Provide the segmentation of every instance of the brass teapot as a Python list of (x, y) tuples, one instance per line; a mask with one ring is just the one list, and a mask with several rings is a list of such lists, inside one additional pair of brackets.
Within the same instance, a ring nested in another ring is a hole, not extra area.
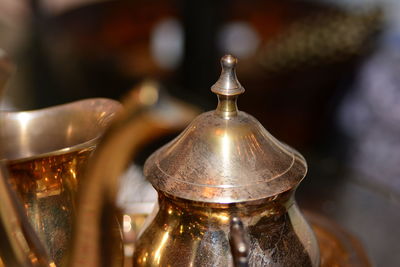
[(177, 138), (155, 152), (145, 163), (144, 173), (159, 193), (159, 211), (151, 223), (137, 241), (133, 259), (136, 266), (234, 266), (229, 244), (229, 235), (232, 218), (237, 217), (242, 221), (249, 241), (249, 250), (248, 261), (250, 266), (319, 266), (320, 259), (317, 241), (311, 229), (300, 212), (294, 198), (295, 189), (306, 174), (307, 166), (303, 157), (296, 151), (272, 137), (255, 118), (237, 109), (237, 97), (245, 91), (236, 78), (235, 67), (237, 60), (230, 54), (221, 59), (222, 71), (221, 76), (211, 89), (218, 97), (218, 105), (215, 111), (206, 112), (197, 117)]

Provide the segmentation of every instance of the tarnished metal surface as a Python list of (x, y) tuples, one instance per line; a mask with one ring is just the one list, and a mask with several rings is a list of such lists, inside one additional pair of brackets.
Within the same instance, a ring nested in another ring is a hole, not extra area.
[(288, 191), (278, 196), (264, 199), (260, 201), (229, 204), (203, 203), (174, 198), (161, 193), (159, 199), (160, 210), (154, 220), (144, 232), (137, 243), (134, 255), (134, 266), (217, 266), (233, 266), (233, 260), (231, 255), (229, 242), (230, 224), (232, 217), (240, 217), (249, 240), (250, 247), (249, 252), (249, 266), (319, 266), (319, 255), (317, 242), (311, 230), (299, 212), (296, 205), (291, 197), (292, 192)]
[(72, 226), (76, 211), (76, 194), (87, 162), (99, 138), (117, 111), (121, 109), (121, 105), (116, 101), (108, 99), (90, 99), (40, 110), (20, 112), (3, 112), (3, 123), (1, 140), (2, 144), (3, 156), (9, 172), (9, 181), (21, 199), (27, 215), (34, 229), (47, 250), (52, 260), (58, 265), (66, 251), (71, 237)]
[(93, 98), (74, 102), (67, 104), (56, 106), (38, 110), (14, 112), (2, 112), (3, 127), (1, 131), (3, 158), (13, 162), (32, 160), (49, 156), (60, 155), (90, 147), (94, 147), (105, 128), (107, 127), (114, 116), (114, 113), (122, 107), (117, 101), (109, 99), (99, 98)]
[(0, 236), (1, 240), (0, 245), (0, 267), (6, 266), (37, 267), (55, 267), (55, 265), (48, 255), (45, 248), (37, 236), (33, 228), (26, 218), (25, 211), (7, 179), (5, 168), (2, 161), (0, 164)]
[(84, 169), (91, 154), (93, 148), (89, 148), (63, 155), (45, 157), (39, 159), (23, 162), (13, 163), (8, 165), (10, 183), (11, 183), (24, 204), (25, 209), (31, 223), (47, 250), (52, 259), (58, 264), (61, 260), (67, 249), (71, 236), (73, 222), (76, 211), (76, 197), (78, 190), (78, 185), (83, 175)]
[(237, 60), (231, 56), (224, 56), (221, 61), (223, 70), (220, 78), (212, 88), (213, 92), (217, 93), (219, 101), (217, 109), (200, 115), (175, 139), (154, 153), (145, 164), (144, 172), (146, 176), (156, 189), (174, 196), (196, 201), (219, 203), (229, 203), (255, 200), (279, 194), (295, 187), (304, 178), (307, 168), (304, 158), (297, 152), (291, 148), (281, 143), (268, 133), (254, 117), (238, 110), (236, 104), (237, 95), (245, 91), (237, 80), (234, 67)]

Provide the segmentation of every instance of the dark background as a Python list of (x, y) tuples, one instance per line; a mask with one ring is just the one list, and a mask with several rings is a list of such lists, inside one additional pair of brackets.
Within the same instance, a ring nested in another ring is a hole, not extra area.
[[(392, 188), (364, 180), (364, 174), (352, 168), (351, 160), (353, 140), (341, 126), (339, 115), (344, 99), (357, 88), (361, 68), (382, 46), (382, 40), (387, 30), (385, 7), (377, 5), (362, 9), (352, 9), (309, 1), (280, 0), (272, 1), (239, 0), (231, 1), (132, 1), (117, 0), (88, 4), (84, 3), (54, 12), (41, 1), (27, 1), (28, 16), (24, 17), (24, 39), (10, 53), (18, 68), (14, 78), (23, 82), (11, 83), (8, 98), (10, 105), (18, 109), (36, 109), (91, 97), (107, 97), (119, 99), (138, 83), (148, 78), (157, 79), (170, 94), (205, 110), (214, 109), (217, 100), (209, 89), (220, 73), (219, 58), (226, 53), (234, 53), (239, 59), (238, 78), (247, 91), (239, 100), (239, 108), (256, 117), (274, 136), (300, 151), (309, 162), (309, 174), (299, 188), (297, 198), (300, 206), (329, 216), (359, 238), (375, 266), (396, 266), (400, 259), (398, 243), (400, 219), (399, 208), (399, 194)], [(143, 154), (143, 158), (160, 145), (173, 136), (168, 136), (148, 148)], [(155, 53), (160, 44), (163, 49)]]

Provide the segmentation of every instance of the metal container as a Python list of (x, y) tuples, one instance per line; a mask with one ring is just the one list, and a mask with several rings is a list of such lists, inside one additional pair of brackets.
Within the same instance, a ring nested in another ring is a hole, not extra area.
[(232, 219), (237, 217), (241, 219), (249, 242), (249, 250), (248, 261), (250, 266), (319, 266), (320, 262), (319, 249), (315, 236), (296, 205), (294, 194), (296, 188), (306, 174), (307, 168), (305, 160), (298, 152), (277, 140), (253, 117), (237, 109), (237, 97), (245, 91), (236, 78), (235, 67), (237, 60), (229, 54), (221, 59), (222, 71), (221, 76), (211, 89), (218, 97), (218, 105), (216, 110), (201, 114), (175, 139), (154, 153), (146, 162), (144, 170), (146, 176), (159, 193), (159, 211), (151, 223), (138, 240), (134, 254), (134, 266), (234, 266), (229, 243), (230, 224)]
[(45, 247), (52, 260), (59, 265), (68, 247), (71, 237), (72, 225), (76, 215), (76, 197), (86, 165), (102, 134), (111, 121), (117, 111), (122, 107), (116, 100), (97, 98), (84, 100), (34, 111), (6, 112), (2, 113), (3, 125), (1, 135), (2, 150), (9, 173), (9, 180), (22, 202), (29, 220)]

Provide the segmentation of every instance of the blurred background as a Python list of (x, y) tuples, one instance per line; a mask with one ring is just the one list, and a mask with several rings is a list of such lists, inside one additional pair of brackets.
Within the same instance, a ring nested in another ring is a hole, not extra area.
[[(298, 190), (297, 197), (300, 207), (326, 215), (334, 220), (360, 240), (374, 266), (397, 266), (400, 261), (399, 245), (400, 205), (400, 2), (396, 0), (222, 0), (218, 1), (160, 0), (0, 0), (0, 46), (18, 67), (8, 85), (2, 109), (36, 109), (91, 97), (106, 97), (119, 99), (140, 83), (148, 79), (156, 80), (168, 94), (204, 110), (214, 109), (217, 98), (208, 90), (220, 74), (219, 57), (230, 52), (239, 58), (238, 77), (247, 91), (239, 100), (239, 108), (256, 117), (274, 136), (299, 150), (309, 162), (309, 174)], [(139, 166), (150, 153), (175, 135), (170, 135), (148, 146), (137, 161)]]

